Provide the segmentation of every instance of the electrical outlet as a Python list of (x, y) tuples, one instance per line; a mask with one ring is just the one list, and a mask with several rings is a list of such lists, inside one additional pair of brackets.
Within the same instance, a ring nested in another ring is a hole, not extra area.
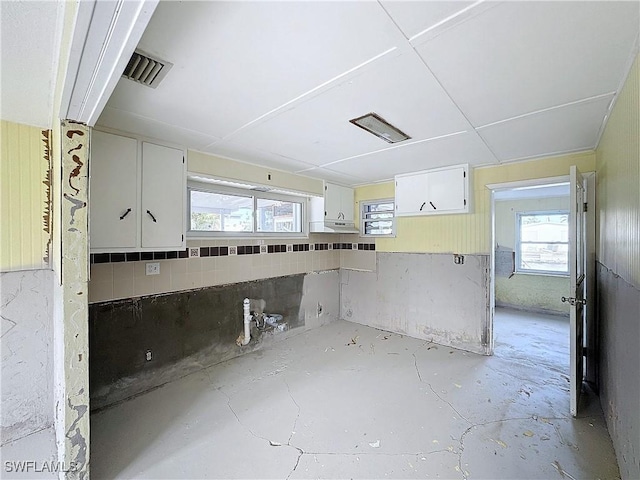
[(189, 258), (200, 257), (200, 248), (198, 247), (189, 247)]
[(145, 354), (146, 361), (151, 361), (152, 359), (152, 352), (151, 350), (147, 350)]
[(352, 250), (358, 250), (358, 244), (356, 243), (352, 243)]
[(333, 250), (333, 243), (328, 243), (328, 245), (327, 249), (329, 250)]
[(287, 244), (286, 247), (286, 251), (289, 252), (293, 252), (293, 245), (291, 244)]
[(309, 251), (314, 251), (315, 249), (315, 244), (311, 243), (309, 245)]
[(464, 264), (464, 255), (454, 254), (454, 264), (460, 265)]
[(260, 254), (264, 254), (268, 253), (268, 250), (267, 245), (260, 245)]
[(154, 262), (152, 263), (146, 263), (146, 275), (156, 275), (160, 274), (160, 263), (158, 262)]
[(229, 246), (228, 253), (230, 256), (237, 255), (237, 246)]

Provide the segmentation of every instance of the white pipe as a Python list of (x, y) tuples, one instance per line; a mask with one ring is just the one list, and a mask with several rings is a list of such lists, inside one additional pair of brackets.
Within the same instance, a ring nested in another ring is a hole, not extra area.
[(246, 297), (243, 302), (244, 318), (244, 338), (242, 342), (243, 346), (247, 345), (250, 341), (251, 338), (250, 333), (250, 325), (252, 317), (250, 313), (250, 300)]

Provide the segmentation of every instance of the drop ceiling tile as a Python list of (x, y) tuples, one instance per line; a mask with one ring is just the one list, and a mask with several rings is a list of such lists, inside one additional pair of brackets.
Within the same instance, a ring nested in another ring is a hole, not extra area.
[(119, 110), (106, 106), (97, 122), (98, 127), (102, 126), (159, 140), (180, 145), (199, 150), (210, 144), (219, 140), (218, 138), (207, 135), (201, 132), (189, 130), (177, 125), (163, 123), (152, 119), (140, 117), (129, 112)]
[(392, 1), (384, 0), (381, 4), (405, 35), (408, 39), (427, 29), (432, 27), (447, 18), (474, 3), (475, 2), (455, 1)]
[(639, 29), (640, 2), (610, 2), (507, 2), (485, 11), (471, 20), (460, 23), (418, 46), (417, 50), (454, 100), (475, 127), (531, 112), (614, 91), (618, 88)]
[(302, 171), (296, 173), (307, 176), (320, 179), (347, 186), (353, 186), (367, 183), (364, 178), (357, 176), (349, 175), (326, 168), (318, 168), (320, 167)]
[(374, 2), (160, 2), (140, 43), (140, 49), (175, 64), (155, 91), (125, 79), (120, 80), (109, 102), (110, 106), (163, 122), (178, 124), (193, 130), (205, 129), (212, 136), (223, 137), (247, 123), (396, 46), (401, 35), (380, 6)]
[(560, 153), (565, 153), (595, 148), (599, 132), (613, 95), (579, 103), (492, 125), (478, 130), (478, 132), (501, 161), (506, 161), (541, 156), (548, 156)]
[(496, 158), (474, 131), (435, 140), (419, 143), (360, 157), (326, 166), (325, 168), (346, 175), (356, 175), (364, 178), (365, 182), (374, 182), (390, 179), (399, 174), (419, 171), (427, 169), (466, 163), (476, 166), (497, 163)]
[(224, 141), (205, 147), (202, 151), (223, 157), (267, 167), (274, 168), (290, 172), (312, 168), (312, 164), (307, 163), (268, 152), (260, 151), (254, 149), (248, 146), (229, 141)]
[(306, 101), (298, 104), (280, 114), (233, 135), (234, 142), (317, 165), (321, 165), (336, 160), (389, 147), (389, 143), (351, 124), (349, 120), (371, 112), (375, 112), (415, 140), (429, 138), (469, 129), (470, 125), (414, 52), (392, 55), (378, 60), (367, 69)]

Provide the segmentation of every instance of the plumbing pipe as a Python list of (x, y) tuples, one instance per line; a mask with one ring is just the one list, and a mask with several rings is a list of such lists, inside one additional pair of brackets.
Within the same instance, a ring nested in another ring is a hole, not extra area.
[(244, 338), (242, 342), (243, 346), (247, 345), (250, 341), (251, 338), (250, 333), (250, 325), (252, 317), (250, 310), (250, 302), (249, 298), (245, 298), (243, 302), (244, 320)]

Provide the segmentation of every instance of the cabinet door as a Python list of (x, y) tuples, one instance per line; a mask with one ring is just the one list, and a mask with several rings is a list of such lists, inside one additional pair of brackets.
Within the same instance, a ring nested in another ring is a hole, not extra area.
[(173, 249), (182, 248), (184, 239), (184, 226), (185, 208), (184, 201), (186, 189), (183, 151), (176, 149), (144, 142), (142, 157), (142, 248)]
[(354, 189), (347, 187), (341, 187), (341, 211), (343, 214), (343, 219), (348, 222), (354, 222)]
[(136, 248), (138, 219), (137, 202), (137, 140), (93, 130), (92, 134), (90, 164), (90, 249), (118, 248)]
[(396, 177), (395, 198), (397, 215), (413, 215), (423, 213), (427, 206), (427, 175), (423, 173), (418, 174)]
[(337, 185), (326, 183), (325, 186), (324, 204), (325, 212), (325, 220), (338, 220), (339, 215), (342, 210), (341, 187)]
[(428, 201), (426, 207), (429, 213), (437, 213), (447, 211), (462, 211), (466, 209), (465, 174), (465, 170), (462, 166), (449, 169), (429, 172), (427, 185)]

